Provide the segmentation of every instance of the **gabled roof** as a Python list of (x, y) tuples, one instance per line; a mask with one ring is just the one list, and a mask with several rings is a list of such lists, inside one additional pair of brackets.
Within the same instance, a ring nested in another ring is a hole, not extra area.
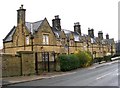
[[(25, 24), (27, 28), (27, 30), (31, 33), (35, 33), (33, 32), (38, 31), (38, 29), (41, 25), (44, 20), (39, 20), (41, 21), (33, 22), (25, 22)], [(15, 25), (11, 30), (3, 40), (3, 42), (8, 42), (12, 41), (12, 37), (16, 29)]]
[(56, 28), (52, 27), (51, 27), (54, 34), (56, 38), (60, 38), (60, 30), (59, 32)]
[(105, 44), (110, 44), (108, 45), (114, 44), (114, 39), (103, 39), (102, 43), (103, 42)]
[[(61, 32), (62, 30), (65, 34), (67, 39), (69, 36), (70, 38), (71, 33), (72, 35), (73, 33), (74, 41), (80, 42), (80, 36), (77, 32), (69, 31), (71, 30), (62, 29)], [(56, 28), (52, 28), (53, 31), (56, 37), (56, 38), (60, 38), (60, 30), (59, 32)]]
[(72, 31), (64, 29), (63, 30), (65, 34), (67, 39), (71, 38), (70, 37), (70, 34), (72, 34)]
[(73, 32), (74, 40), (74, 41), (79, 42), (80, 40), (80, 36), (77, 32)]
[(8, 42), (12, 41), (12, 37), (15, 32), (16, 28), (15, 25), (11, 30), (3, 40), (3, 42)]
[(56, 38), (60, 38), (60, 34), (59, 31), (53, 31), (56, 37)]

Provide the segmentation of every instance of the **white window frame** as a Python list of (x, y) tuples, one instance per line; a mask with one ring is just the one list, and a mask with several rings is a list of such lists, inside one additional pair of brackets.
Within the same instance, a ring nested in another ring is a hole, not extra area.
[(29, 45), (30, 44), (29, 37), (30, 36), (26, 36), (26, 44)]
[(48, 45), (49, 43), (49, 35), (47, 34), (43, 34), (43, 44)]

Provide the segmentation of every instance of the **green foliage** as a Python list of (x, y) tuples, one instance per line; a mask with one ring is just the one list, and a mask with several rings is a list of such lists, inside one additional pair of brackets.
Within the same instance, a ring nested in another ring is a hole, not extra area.
[(99, 63), (105, 59), (102, 57), (97, 57), (93, 59), (97, 62), (95, 63), (99, 62)]
[(73, 54), (69, 55), (61, 55), (57, 58), (59, 58), (61, 71), (67, 71), (75, 69), (79, 67), (79, 61), (77, 57)]
[(112, 57), (112, 58), (117, 57), (119, 57), (120, 55), (120, 53), (116, 53), (118, 54), (114, 54)]
[(91, 65), (93, 61), (92, 59), (92, 55), (88, 52), (84, 52), (86, 51), (82, 52), (80, 51), (76, 54), (64, 55), (60, 55), (58, 58), (60, 63), (60, 67), (61, 71), (67, 71), (79, 68), (80, 67), (86, 67)]
[(111, 61), (111, 55), (107, 56), (104, 56), (104, 61), (107, 61), (105, 62), (110, 61)]
[(86, 67), (91, 65), (93, 60), (92, 58), (92, 54), (91, 56), (90, 52), (82, 51), (80, 51), (76, 54), (79, 59), (80, 67)]
[(107, 61), (105, 62), (110, 61), (111, 61), (111, 55), (108, 56), (101, 57), (97, 57), (93, 59), (95, 60), (93, 61), (98, 62), (100, 63), (102, 61)]

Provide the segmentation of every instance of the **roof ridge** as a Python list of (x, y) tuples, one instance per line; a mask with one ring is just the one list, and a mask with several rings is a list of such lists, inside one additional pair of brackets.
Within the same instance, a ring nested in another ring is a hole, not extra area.
[(42, 21), (44, 20), (38, 20), (40, 21), (30, 22), (25, 22), (28, 23), (32, 23), (30, 24), (34, 23), (37, 23)]
[(66, 29), (62, 29), (62, 30), (71, 31), (69, 32), (74, 32), (74, 31)]

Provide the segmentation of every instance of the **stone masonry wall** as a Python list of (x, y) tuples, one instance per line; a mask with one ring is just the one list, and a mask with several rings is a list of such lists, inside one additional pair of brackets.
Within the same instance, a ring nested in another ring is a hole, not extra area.
[(28, 51), (24, 51), (24, 52), (21, 51), (16, 54), (3, 54), (1, 55), (2, 59), (2, 77), (19, 76), (22, 75), (26, 75), (35, 74), (35, 57), (33, 52)]

